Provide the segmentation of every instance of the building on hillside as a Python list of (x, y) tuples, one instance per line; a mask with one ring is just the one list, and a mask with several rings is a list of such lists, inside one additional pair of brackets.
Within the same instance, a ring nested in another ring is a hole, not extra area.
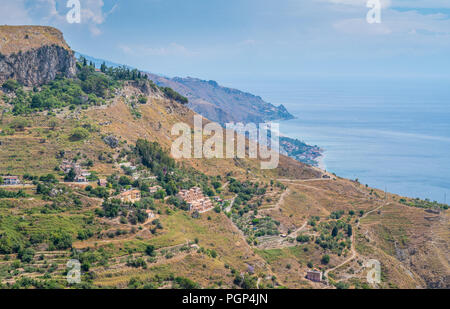
[(79, 183), (86, 183), (88, 182), (86, 177), (85, 176), (79, 175), (80, 176), (76, 176), (74, 180), (74, 182)]
[(154, 187), (150, 187), (149, 190), (150, 193), (153, 194), (157, 192), (163, 188), (160, 186), (152, 186)]
[(98, 185), (102, 187), (106, 187), (108, 182), (107, 181), (106, 179), (99, 179), (98, 181)]
[(60, 167), (62, 171), (67, 174), (72, 170), (73, 170), (76, 175), (81, 175), (82, 171), (81, 166), (78, 164), (77, 163), (66, 160), (64, 160)]
[(197, 211), (199, 213), (203, 213), (212, 210), (214, 206), (211, 200), (207, 197), (205, 197), (201, 189), (197, 187), (195, 187), (189, 190), (183, 190), (179, 192), (177, 196), (188, 204), (189, 208), (189, 211), (193, 212)]
[(119, 199), (123, 202), (127, 202), (134, 203), (141, 200), (141, 193), (140, 191), (135, 189), (136, 190), (131, 190), (124, 192), (119, 195)]
[(314, 282), (321, 282), (322, 280), (322, 272), (318, 270), (311, 270), (307, 272), (307, 274), (306, 278)]
[(156, 217), (155, 213), (151, 210), (146, 210), (147, 216), (148, 214), (148, 219), (152, 219), (156, 218)]
[(20, 184), (20, 180), (18, 176), (0, 176), (3, 180), (4, 185), (16, 185)]
[(81, 171), (81, 176), (87, 177), (91, 176), (91, 173), (87, 171), (83, 171), (85, 170)]

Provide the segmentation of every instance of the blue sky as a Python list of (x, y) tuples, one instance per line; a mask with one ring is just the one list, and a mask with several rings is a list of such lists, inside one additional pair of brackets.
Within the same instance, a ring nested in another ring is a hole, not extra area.
[(393, 77), (450, 78), (450, 0), (382, 0), (382, 21), (379, 25), (366, 23), (367, 0), (81, 0), (82, 24), (70, 24), (66, 22), (67, 0), (1, 0), (0, 24), (31, 24), (52, 25), (62, 30), (70, 46), (75, 50), (88, 55), (130, 65), (145, 70), (170, 76), (191, 76), (222, 81), (249, 79), (281, 80), (300, 77), (329, 78), (388, 78)]

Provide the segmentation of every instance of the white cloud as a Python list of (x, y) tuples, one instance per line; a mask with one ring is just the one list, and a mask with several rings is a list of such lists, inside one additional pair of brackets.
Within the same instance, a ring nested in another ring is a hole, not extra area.
[(425, 8), (432, 8), (445, 9), (449, 9), (450, 7), (450, 1), (448, 0), (392, 0), (392, 6), (394, 7), (405, 8), (418, 8), (416, 9)]
[(25, 5), (25, 0), (17, 0), (13, 1), (5, 0), (0, 0), (0, 24), (17, 25), (24, 25), (32, 23), (32, 19), (29, 16), (28, 11)]
[[(36, 24), (53, 25), (57, 27), (61, 27), (68, 24), (67, 22), (66, 15), (69, 10), (66, 5), (68, 0), (35, 0), (31, 1), (21, 0), (0, 0), (0, 23), (5, 24)], [(108, 16), (114, 12), (117, 8), (117, 4), (112, 7), (108, 12), (104, 12), (104, 4), (103, 0), (80, 0), (81, 6), (81, 23), (87, 26), (89, 30), (93, 35), (98, 35), (102, 33), (99, 26), (105, 22)]]
[(368, 24), (364, 18), (350, 18), (342, 19), (334, 23), (333, 25), (336, 30), (347, 33), (360, 34), (365, 34), (369, 35), (373, 34), (380, 35), (388, 35), (392, 34), (397, 35), (401, 34), (406, 36), (419, 34), (433, 36), (442, 35), (450, 35), (450, 19), (447, 19), (445, 15), (441, 14), (429, 14), (425, 15), (421, 14), (416, 11), (411, 11), (401, 12), (393, 10), (385, 10), (382, 14), (382, 24)]

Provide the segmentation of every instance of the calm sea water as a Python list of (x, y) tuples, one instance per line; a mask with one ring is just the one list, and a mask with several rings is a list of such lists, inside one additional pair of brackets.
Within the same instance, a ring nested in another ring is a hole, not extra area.
[(450, 202), (450, 81), (394, 80), (373, 81), (313, 80), (303, 80), (277, 82), (269, 81), (248, 82), (243, 81), (233, 82), (231, 86), (260, 95), (267, 101), (277, 104), (284, 104), (297, 119), (280, 122), (281, 134), (298, 138), (310, 144), (322, 147), (325, 151), (324, 163), (327, 170), (345, 178), (359, 179), (361, 183), (406, 196), (427, 198), (441, 202)]

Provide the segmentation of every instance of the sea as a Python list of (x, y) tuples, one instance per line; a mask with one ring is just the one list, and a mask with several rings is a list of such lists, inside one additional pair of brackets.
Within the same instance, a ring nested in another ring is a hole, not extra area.
[(281, 134), (299, 139), (311, 145), (316, 145), (324, 149), (324, 155), (321, 161), (322, 168), (339, 176), (351, 179), (357, 179), (363, 184), (407, 197), (417, 197), (443, 203), (450, 203), (450, 81), (436, 78), (432, 79), (406, 78), (309, 78), (304, 77), (284, 80), (267, 78), (255, 80), (250, 79), (227, 82), (229, 86), (261, 96), (264, 100), (277, 105), (282, 104), (297, 118), (286, 121), (280, 121)]

